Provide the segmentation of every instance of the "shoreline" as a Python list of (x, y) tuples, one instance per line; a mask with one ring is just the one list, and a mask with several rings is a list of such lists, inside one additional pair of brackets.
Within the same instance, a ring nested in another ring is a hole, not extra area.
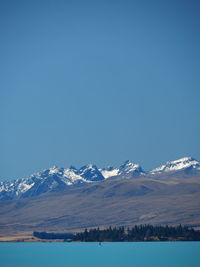
[(180, 225), (176, 226), (169, 226), (167, 225), (163, 226), (141, 225), (132, 227), (133, 228), (117, 227), (109, 227), (104, 229), (96, 228), (86, 229), (80, 233), (79, 231), (73, 232), (34, 232), (30, 231), (5, 233), (1, 232), (0, 238), (0, 242), (20, 242), (35, 243), (35, 242), (42, 243), (63, 242), (67, 243), (76, 242), (95, 242), (100, 244), (103, 242), (172, 242), (185, 241), (191, 242), (196, 241), (200, 241), (200, 231), (189, 227)]
[[(37, 240), (33, 238), (15, 239), (6, 239), (5, 237), (5, 240), (0, 239), (0, 243), (102, 243), (139, 243), (143, 242), (148, 243), (152, 243), (160, 242), (164, 243), (169, 242), (200, 242), (200, 241), (196, 240), (179, 240), (181, 239), (173, 240), (144, 240), (126, 241), (100, 241), (102, 242), (96, 241), (83, 241), (79, 240), (75, 241), (66, 241), (63, 239), (52, 240), (48, 239), (43, 239)], [(100, 244), (99, 246), (101, 246)]]

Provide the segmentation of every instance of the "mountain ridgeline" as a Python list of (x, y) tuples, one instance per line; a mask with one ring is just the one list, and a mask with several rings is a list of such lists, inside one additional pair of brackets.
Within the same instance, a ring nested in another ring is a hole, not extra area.
[(144, 171), (140, 165), (127, 161), (117, 168), (109, 167), (100, 169), (96, 166), (92, 164), (89, 164), (78, 169), (73, 166), (66, 168), (53, 167), (32, 175), (28, 178), (18, 179), (11, 181), (6, 181), (0, 182), (0, 200), (7, 200), (27, 198), (50, 192), (56, 192), (64, 190), (70, 187), (76, 187), (88, 184), (100, 182), (109, 179), (137, 179), (141, 178), (166, 179), (170, 179), (170, 177), (183, 178), (198, 176), (200, 175), (200, 162), (190, 157), (185, 157), (178, 160), (168, 162), (150, 171)]

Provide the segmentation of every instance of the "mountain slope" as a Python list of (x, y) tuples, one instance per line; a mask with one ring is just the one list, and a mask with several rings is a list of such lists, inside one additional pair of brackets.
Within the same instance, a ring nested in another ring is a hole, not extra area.
[(92, 227), (97, 226), (122, 225), (131, 226), (135, 224), (143, 224), (147, 223), (156, 224), (178, 224), (199, 225), (200, 219), (200, 177), (186, 181), (175, 182), (160, 181), (148, 178), (114, 180), (116, 179), (107, 179), (101, 182), (85, 184), (80, 187), (70, 187), (61, 192), (54, 192), (43, 194), (37, 197), (7, 201), (0, 201), (0, 233), (2, 236), (10, 233), (38, 231), (53, 231), (58, 232)]

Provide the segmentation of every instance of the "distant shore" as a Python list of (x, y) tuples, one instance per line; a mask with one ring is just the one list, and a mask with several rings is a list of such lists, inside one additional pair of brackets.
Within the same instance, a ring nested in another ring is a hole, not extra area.
[(177, 225), (179, 226), (172, 226), (164, 225), (166, 226), (156, 225), (136, 225), (132, 228), (118, 227), (110, 227), (102, 229), (98, 228), (86, 229), (84, 231), (80, 232), (57, 233), (53, 232), (28, 232), (23, 234), (19, 234), (6, 236), (0, 236), (0, 242), (100, 242), (143, 242), (174, 241), (200, 241), (200, 231), (187, 226)]

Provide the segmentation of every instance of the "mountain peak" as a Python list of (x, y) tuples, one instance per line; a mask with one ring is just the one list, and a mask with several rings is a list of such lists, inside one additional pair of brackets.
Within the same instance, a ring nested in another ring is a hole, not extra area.
[(49, 174), (55, 174), (59, 172), (59, 168), (56, 166), (51, 167), (53, 168), (49, 168)]
[(104, 180), (104, 176), (102, 174), (96, 166), (97, 165), (89, 164), (87, 165), (86, 165), (82, 167), (78, 170), (78, 174), (85, 179), (91, 181), (99, 181)]
[(167, 172), (176, 171), (188, 168), (192, 168), (195, 169), (200, 170), (200, 162), (191, 157), (184, 157), (177, 160), (171, 161), (169, 161), (162, 165), (150, 171), (151, 174), (161, 173), (163, 172)]
[(118, 175), (129, 176), (141, 176), (139, 175), (144, 174), (144, 172), (139, 164), (134, 163), (129, 160), (127, 160), (118, 168), (116, 168), (109, 166), (106, 168), (100, 169), (100, 170), (102, 174), (106, 179), (115, 176), (120, 176)]
[(144, 172), (139, 164), (134, 163), (129, 160), (125, 161), (119, 168), (119, 174), (139, 174), (144, 173)]

